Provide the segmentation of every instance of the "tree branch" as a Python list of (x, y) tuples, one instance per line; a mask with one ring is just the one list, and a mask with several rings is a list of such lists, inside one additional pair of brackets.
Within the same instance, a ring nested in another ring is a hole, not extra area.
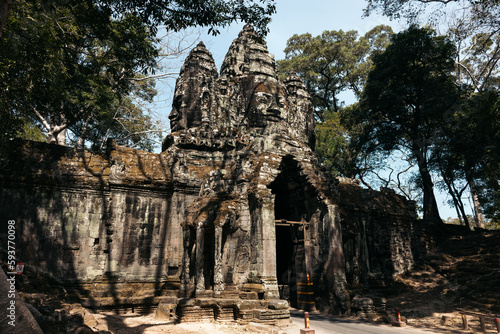
[(51, 131), (51, 127), (50, 125), (45, 119), (38, 111), (36, 108), (32, 107), (32, 109), (37, 117), (38, 117), (40, 121), (49, 133)]
[(177, 72), (171, 72), (169, 73), (164, 73), (156, 75), (152, 75), (138, 78), (130, 78), (131, 81), (140, 82), (140, 81), (144, 81), (149, 79), (153, 79), (164, 78), (170, 76), (174, 76), (180, 74)]
[(400, 178), (402, 174), (406, 173), (409, 170), (415, 166), (415, 164), (410, 162), (409, 167), (402, 171), (398, 172), (396, 177), (397, 179), (397, 185), (398, 189), (409, 199), (412, 199), (411, 194), (406, 192), (402, 186), (401, 178)]
[(131, 137), (135, 135), (137, 135), (149, 133), (153, 133), (158, 132), (160, 133), (164, 130), (147, 130), (145, 131), (141, 131), (130, 133), (126, 136), (121, 138), (115, 139), (118, 143), (118, 141), (122, 141), (126, 140)]
[(434, 2), (446, 4), (453, 2), (458, 2), (458, 0), (418, 0), (419, 2), (424, 3), (432, 3)]
[(477, 80), (473, 74), (471, 72), (465, 65), (460, 62), (456, 61), (456, 64), (461, 67), (466, 71), (468, 75), (471, 79), (475, 88), (475, 89), (479, 90), (479, 88)]

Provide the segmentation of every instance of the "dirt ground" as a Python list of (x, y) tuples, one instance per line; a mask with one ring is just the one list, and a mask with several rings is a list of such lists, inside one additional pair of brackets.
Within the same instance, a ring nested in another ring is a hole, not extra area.
[[(243, 325), (236, 323), (228, 323), (224, 324), (216, 323), (191, 323), (175, 324), (172, 322), (155, 320), (154, 315), (140, 315), (129, 312), (118, 314), (111, 312), (102, 312), (93, 315), (98, 324), (90, 328), (96, 332), (102, 334), (153, 334), (166, 333), (193, 334), (197, 333), (204, 334), (226, 333), (229, 334), (252, 333), (274, 333), (278, 334), (293, 333), (299, 333), (299, 326), (292, 324), (290, 326), (281, 328), (254, 323)], [(453, 312), (449, 313), (436, 313), (424, 317), (407, 319), (408, 327), (423, 328), (439, 333), (480, 333), (479, 315), (468, 315), (468, 330), (462, 330), (462, 320), (460, 312)], [(486, 322), (487, 333), (497, 333), (493, 319), (489, 317)], [(442, 322), (444, 316), (446, 321)]]
[[(385, 291), (387, 300), (387, 308), (391, 310), (400, 309), (402, 315), (408, 318), (408, 323), (413, 326), (433, 328), (445, 333), (473, 333), (480, 332), (479, 318), (484, 316), (487, 332), (497, 333), (495, 319), (500, 319), (500, 231), (484, 231), (469, 232), (462, 229), (444, 237), (439, 244), (426, 255), (422, 262), (409, 273), (396, 278), (395, 283)], [(469, 330), (463, 330), (462, 314), (467, 317)]]
[(154, 314), (142, 315), (128, 311), (120, 314), (113, 312), (101, 312), (93, 315), (98, 324), (91, 328), (96, 332), (102, 334), (156, 334), (163, 333), (190, 334), (198, 333), (203, 334), (228, 333), (228, 334), (251, 333), (274, 333), (278, 334), (293, 330), (294, 333), (299, 331), (298, 327), (292, 324), (286, 328), (280, 328), (254, 323), (242, 325), (235, 322), (221, 323), (188, 323), (176, 324), (172, 321), (163, 321), (155, 319)]

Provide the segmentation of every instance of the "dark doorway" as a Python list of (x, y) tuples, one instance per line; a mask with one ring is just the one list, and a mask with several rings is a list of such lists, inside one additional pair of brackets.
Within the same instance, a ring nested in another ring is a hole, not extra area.
[(297, 284), (306, 280), (306, 263), (304, 247), (304, 237), (305, 225), (308, 224), (314, 211), (314, 207), (310, 204), (316, 200), (316, 193), (301, 173), (298, 164), (290, 157), (285, 157), (280, 166), (280, 173), (271, 184), (270, 187), (275, 198), (276, 244), (276, 254), (277, 280), (281, 298), (288, 300), (293, 307), (297, 307)]
[(307, 181), (305, 177), (301, 175), (301, 171), (296, 161), (289, 157), (285, 157), (281, 163), (280, 168), (280, 173), (270, 185), (272, 192), (275, 196), (275, 220), (284, 220), (297, 222), (304, 221), (309, 221), (314, 210), (310, 204), (316, 200), (316, 192)]
[(288, 284), (293, 273), (294, 269), (294, 264), (293, 257), (291, 256), (294, 252), (294, 247), (292, 237), (292, 226), (276, 226), (276, 241), (277, 279), (279, 285)]
[(204, 228), (204, 245), (203, 268), (203, 273), (205, 281), (205, 290), (213, 290), (214, 284), (214, 272), (215, 260), (214, 256), (215, 250), (215, 228), (212, 223)]
[(299, 227), (294, 225), (289, 224), (277, 223), (276, 228), (276, 250), (277, 272), (277, 278), (280, 295), (280, 298), (288, 300), (293, 307), (297, 307), (297, 287), (298, 277), (301, 277), (302, 264), (304, 261), (302, 249), (303, 249), (303, 238), (301, 238), (301, 232)]

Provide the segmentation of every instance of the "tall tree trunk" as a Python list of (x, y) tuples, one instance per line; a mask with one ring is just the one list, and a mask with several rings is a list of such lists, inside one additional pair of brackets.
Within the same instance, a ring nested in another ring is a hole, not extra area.
[(471, 195), (473, 201), (474, 209), (474, 219), (477, 227), (480, 228), (484, 228), (484, 218), (482, 212), (481, 204), (480, 204), (478, 196), (477, 189), (475, 182), (471, 177), (468, 177), (468, 184), (470, 189)]
[(35, 108), (33, 108), (33, 111), (40, 121), (45, 128), (48, 134), (47, 137), (47, 143), (53, 143), (65, 146), (66, 145), (66, 141), (67, 127), (68, 125), (65, 118), (62, 114), (58, 117), (56, 117), (57, 121), (49, 120), (45, 119), (39, 111)]
[(449, 193), (452, 197), (457, 213), (459, 219), (462, 224), (462, 220), (470, 231), (472, 229), (470, 223), (465, 211), (465, 207), (463, 201), (461, 200), (462, 194), (465, 189), (464, 187), (461, 191), (457, 190), (453, 183), (453, 180), (449, 179), (441, 169), (441, 174), (446, 185), (447, 185)]
[(13, 4), (13, 0), (0, 0), (0, 37), (2, 37), (2, 32), (6, 22), (11, 9)]
[(431, 176), (427, 165), (427, 161), (422, 148), (415, 143), (413, 145), (413, 153), (417, 160), (418, 165), (420, 174), (422, 179), (423, 191), (423, 209), (424, 213), (423, 218), (426, 221), (436, 225), (437, 226), (441, 226), (444, 224), (439, 214), (437, 203), (433, 190), (433, 184)]
[[(52, 143), (64, 146), (66, 145), (66, 138), (67, 130), (68, 129), (64, 128), (63, 129), (56, 132), (57, 131), (50, 131), (48, 135), (47, 141), (48, 143)], [(54, 129), (58, 129), (60, 127), (55, 125)]]

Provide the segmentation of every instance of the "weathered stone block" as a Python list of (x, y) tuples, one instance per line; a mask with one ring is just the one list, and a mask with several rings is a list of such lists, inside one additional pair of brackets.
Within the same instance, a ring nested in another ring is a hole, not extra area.
[(250, 292), (261, 293), (265, 291), (263, 284), (247, 283), (245, 284), (243, 284), (241, 288), (241, 291), (246, 292)]
[(258, 299), (258, 293), (256, 292), (247, 292), (243, 291), (239, 293), (239, 298), (244, 299)]
[(279, 310), (288, 309), (289, 307), (288, 302), (285, 300), (269, 300), (268, 303), (268, 308), (274, 310)]
[(261, 305), (259, 301), (255, 300), (249, 300), (247, 301), (238, 301), (236, 304), (236, 309), (239, 311), (247, 310), (260, 309), (261, 307)]
[(305, 329), (300, 329), (300, 334), (314, 334), (315, 332), (315, 330), (310, 328), (303, 328)]
[(160, 303), (157, 308), (155, 312), (155, 319), (160, 320), (172, 320), (175, 318), (176, 308), (177, 304), (167, 303)]

